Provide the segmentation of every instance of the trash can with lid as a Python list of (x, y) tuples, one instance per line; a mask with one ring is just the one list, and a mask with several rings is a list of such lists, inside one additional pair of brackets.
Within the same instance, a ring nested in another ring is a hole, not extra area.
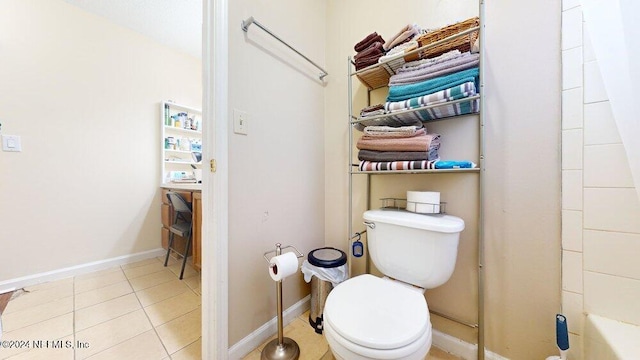
[(323, 309), (327, 298), (332, 288), (346, 279), (348, 275), (346, 265), (347, 257), (344, 251), (330, 247), (324, 247), (309, 252), (307, 260), (304, 261), (301, 268), (306, 282), (311, 284), (311, 303), (309, 315), (309, 322), (318, 334), (322, 334), (323, 326)]

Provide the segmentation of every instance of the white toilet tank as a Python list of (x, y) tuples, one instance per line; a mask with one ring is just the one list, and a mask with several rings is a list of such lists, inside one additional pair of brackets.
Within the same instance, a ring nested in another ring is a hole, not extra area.
[(362, 217), (367, 225), (367, 237), (369, 253), (374, 264), (382, 273), (392, 278), (426, 289), (438, 287), (448, 281), (455, 267), (460, 232), (464, 229), (464, 221), (458, 217), (447, 215), (426, 215), (392, 209), (367, 210)]

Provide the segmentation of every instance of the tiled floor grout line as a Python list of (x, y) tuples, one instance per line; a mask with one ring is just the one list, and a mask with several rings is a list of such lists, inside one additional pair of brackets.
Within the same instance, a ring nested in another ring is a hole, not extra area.
[[(164, 343), (157, 332), (157, 327), (152, 325), (156, 334), (160, 340), (168, 355), (169, 355), (168, 359), (172, 359), (172, 354), (170, 354), (168, 350), (165, 346)], [(194, 294), (199, 297), (200, 301), (200, 305), (199, 307), (201, 310), (202, 304), (202, 299), (200, 294), (199, 294), (187, 284), (185, 282), (185, 286)], [(202, 337), (200, 336), (199, 338), (190, 343), (175, 351), (174, 354), (182, 350), (196, 342)], [(164, 266), (164, 261), (159, 258), (156, 258), (161, 262)], [(169, 321), (168, 321), (164, 323), (157, 326), (160, 326), (169, 322)], [(179, 279), (179, 275), (175, 274), (174, 275)], [(188, 278), (183, 278), (183, 279), (179, 281), (183, 281)], [(191, 311), (187, 313), (188, 315)], [(182, 316), (187, 315), (183, 314)], [(176, 319), (174, 319), (170, 320), (171, 321)], [(168, 264), (167, 267), (169, 266)], [(146, 315), (146, 310), (145, 313)]]
[[(162, 346), (168, 356), (169, 359), (171, 359), (171, 355), (168, 350), (165, 344), (159, 334), (158, 334), (156, 326), (154, 326), (148, 314), (144, 309), (144, 307), (137, 293), (138, 292), (134, 290), (133, 294), (137, 297), (136, 298), (140, 304), (141, 308), (144, 312), (145, 316), (151, 325), (153, 330), (155, 334)], [(133, 287), (131, 283), (130, 282), (130, 287), (131, 285), (133, 290)], [(130, 281), (129, 277), (126, 281)]]

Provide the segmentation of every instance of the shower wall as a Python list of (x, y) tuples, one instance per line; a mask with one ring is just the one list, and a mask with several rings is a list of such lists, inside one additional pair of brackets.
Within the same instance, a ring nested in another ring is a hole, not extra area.
[(634, 300), (640, 297), (640, 265), (633, 255), (640, 253), (640, 203), (633, 182), (627, 157), (616, 125), (608, 95), (603, 82), (598, 61), (591, 45), (590, 35), (584, 23), (582, 2), (578, 0), (564, 0), (562, 12), (562, 181), (562, 310), (568, 317), (568, 321), (573, 358), (582, 359), (581, 349), (584, 338), (584, 314), (589, 313), (632, 324), (640, 325), (640, 304)]

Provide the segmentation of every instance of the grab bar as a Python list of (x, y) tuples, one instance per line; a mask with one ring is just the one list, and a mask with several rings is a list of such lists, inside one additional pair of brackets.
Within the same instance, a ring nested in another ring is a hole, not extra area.
[(241, 27), (243, 31), (248, 32), (248, 29), (251, 24), (254, 24), (279, 41), (295, 52), (317, 68), (323, 72), (318, 77), (322, 81), (324, 77), (328, 75), (328, 72), (290, 45), (284, 41), (279, 37), (273, 33), (257, 21), (252, 16), (247, 19), (242, 21)]

